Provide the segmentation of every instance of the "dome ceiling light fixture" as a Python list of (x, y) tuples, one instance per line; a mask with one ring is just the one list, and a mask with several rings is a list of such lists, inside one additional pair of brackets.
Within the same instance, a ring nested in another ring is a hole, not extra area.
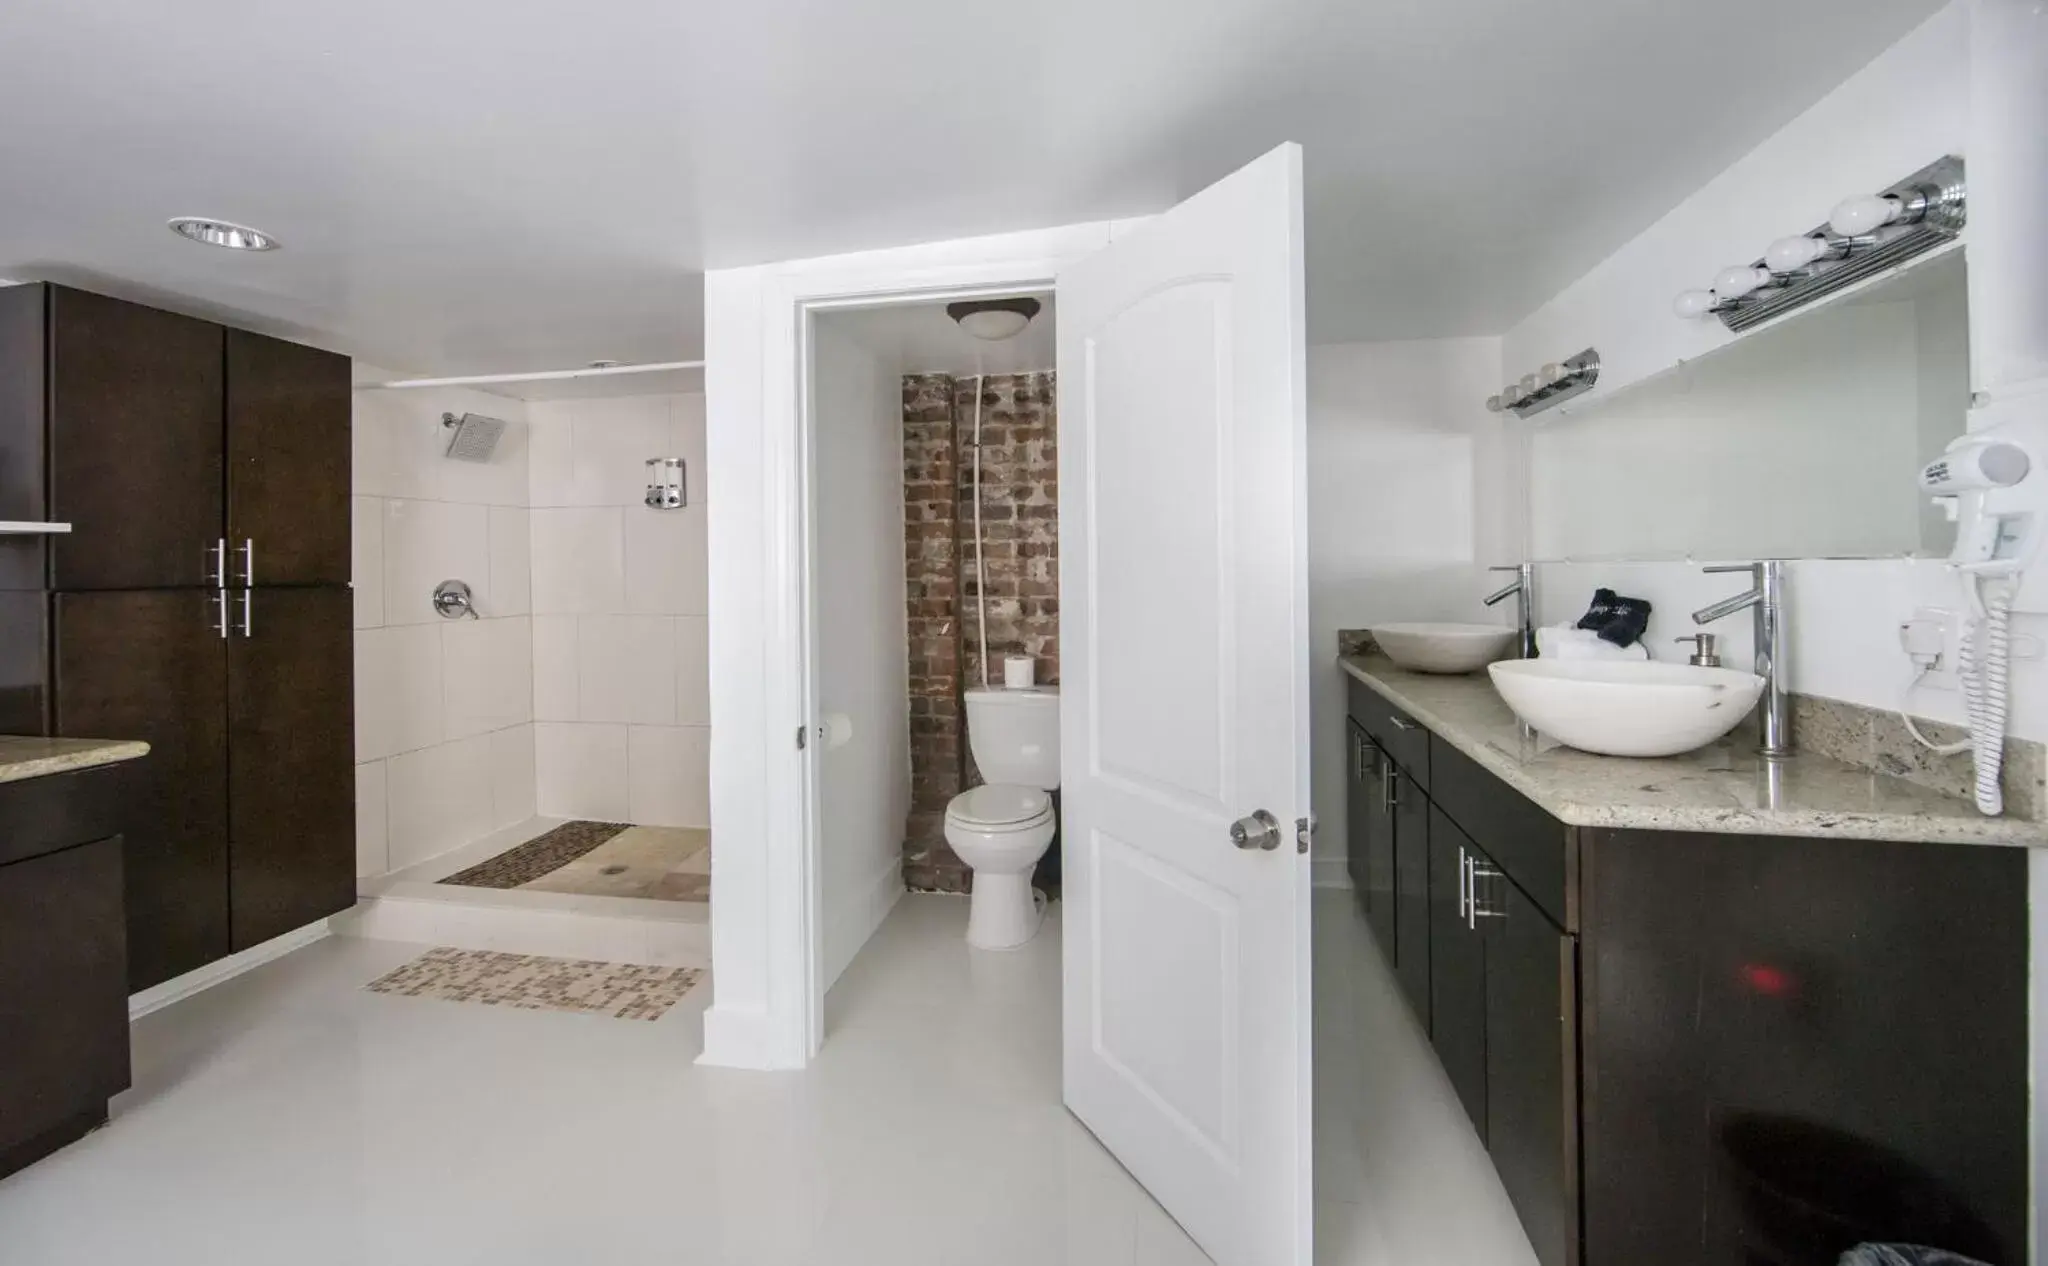
[(995, 299), (962, 301), (947, 304), (946, 312), (967, 334), (984, 341), (999, 341), (1011, 338), (1022, 332), (1043, 307), (1040, 301), (1029, 296)]
[(177, 217), (167, 221), (167, 226), (177, 234), (195, 242), (230, 250), (263, 252), (277, 249), (281, 243), (272, 235), (251, 227), (208, 217)]

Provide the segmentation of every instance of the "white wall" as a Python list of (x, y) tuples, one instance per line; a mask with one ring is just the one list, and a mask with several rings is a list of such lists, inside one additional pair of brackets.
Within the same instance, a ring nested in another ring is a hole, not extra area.
[(823, 975), (828, 983), (837, 978), (902, 894), (902, 845), (910, 801), (902, 383), (896, 367), (868, 350), (830, 316), (816, 322), (814, 342), (814, 537), (818, 639), (818, 711), (834, 735), (819, 752), (819, 901), (823, 922)]
[[(1884, 188), (1944, 154), (1963, 153), (1969, 136), (1968, 30), (1962, 3), (1945, 8), (1505, 334), (1503, 383), (1593, 344), (1604, 360), (1601, 381), (1588, 401), (1723, 345), (1732, 338), (1716, 319), (1689, 321), (1673, 315), (1671, 302), (1681, 290), (1706, 286), (1720, 269), (1756, 259), (1772, 240), (1821, 224), (1839, 199)], [(1599, 179), (1626, 179), (1627, 172), (1602, 173)]]
[(719, 838), (715, 849), (714, 1002), (705, 1017), (705, 1064), (760, 1068), (802, 1067), (821, 1041), (822, 990), (808, 922), (813, 908), (803, 815), (807, 763), (791, 738), (806, 716), (800, 525), (804, 517), (798, 386), (802, 375), (798, 312), (807, 303), (919, 291), (1043, 288), (1070, 262), (1109, 243), (1121, 226), (1106, 222), (752, 267), (710, 270), (705, 278), (708, 450), (723, 486), (737, 491), (711, 507), (711, 713), (720, 739), (712, 754), (712, 797)]
[[(699, 828), (710, 825), (707, 549), (703, 397), (694, 393), (598, 399), (542, 401), (527, 405), (532, 434), (530, 476), (533, 637), (533, 697), (538, 811), (543, 815)], [(688, 507), (674, 511), (646, 508), (647, 458), (681, 455), (687, 462)]]
[[(535, 801), (527, 510), (528, 457), (525, 406), (518, 401), (462, 390), (362, 391), (355, 393), (353, 491), (358, 875), (372, 875), (407, 866), (533, 816)], [(488, 464), (447, 460), (443, 411), (484, 413), (511, 422)], [(432, 589), (446, 578), (468, 581), (483, 619), (448, 622), (430, 607)]]
[(1312, 693), (1313, 803), (1318, 822), (1316, 879), (1333, 883), (1343, 878), (1345, 678), (1336, 664), (1338, 630), (1403, 619), (1511, 623), (1512, 611), (1489, 610), (1479, 603), (1494, 579), (1480, 569), (1481, 543), (1499, 534), (1500, 502), (1475, 498), (1475, 487), (1505, 479), (1496, 457), (1497, 427), (1482, 405), (1501, 373), (1497, 338), (1313, 346), (1308, 357), (1309, 561)]

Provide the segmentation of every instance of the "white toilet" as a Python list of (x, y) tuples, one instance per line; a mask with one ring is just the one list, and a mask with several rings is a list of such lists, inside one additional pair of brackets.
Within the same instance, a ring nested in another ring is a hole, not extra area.
[(1037, 932), (1044, 913), (1031, 885), (1032, 872), (1056, 834), (1056, 817), (1050, 793), (1059, 783), (1059, 699), (1057, 687), (1042, 686), (1025, 688), (973, 687), (964, 692), (969, 746), (985, 784), (961, 793), (948, 804), (944, 830), (948, 844), (974, 871), (967, 941), (982, 949), (1013, 949), (1029, 941)]

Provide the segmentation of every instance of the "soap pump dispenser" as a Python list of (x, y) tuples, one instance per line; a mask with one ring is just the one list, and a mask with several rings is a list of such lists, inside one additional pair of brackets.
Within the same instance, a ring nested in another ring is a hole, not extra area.
[(1673, 640), (1677, 643), (1694, 643), (1694, 651), (1687, 661), (1693, 666), (1717, 668), (1722, 666), (1717, 650), (1717, 635), (1710, 632), (1700, 632), (1695, 634), (1677, 637)]

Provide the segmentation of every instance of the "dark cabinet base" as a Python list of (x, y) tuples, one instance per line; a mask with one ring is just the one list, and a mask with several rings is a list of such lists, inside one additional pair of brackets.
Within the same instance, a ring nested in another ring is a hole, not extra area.
[(8, 1146), (0, 1146), (0, 1179), (22, 1170), (79, 1140), (109, 1122), (109, 1111), (103, 1102), (99, 1107), (83, 1111), (38, 1134)]
[(103, 833), (116, 823), (123, 790), (122, 770), (115, 766), (0, 785), (0, 1025), (0, 1175), (32, 1162), (78, 1137), (105, 1118), (107, 1101), (130, 1084), (122, 838)]

